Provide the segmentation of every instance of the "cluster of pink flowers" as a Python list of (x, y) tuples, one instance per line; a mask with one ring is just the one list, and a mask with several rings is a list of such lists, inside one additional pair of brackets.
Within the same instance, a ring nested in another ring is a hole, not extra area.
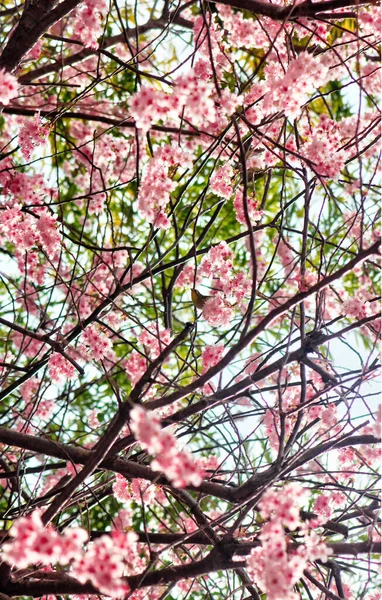
[(295, 281), (298, 285), (299, 292), (304, 292), (308, 291), (311, 287), (317, 283), (317, 273), (310, 270), (306, 270), (303, 276), (300, 271), (295, 275), (291, 281)]
[(134, 94), (130, 100), (130, 113), (134, 120), (138, 129), (143, 133), (149, 129), (152, 123), (159, 120), (166, 121), (170, 119), (174, 120), (181, 116), (191, 123), (196, 127), (202, 126), (218, 131), (227, 124), (227, 116), (231, 115), (243, 99), (226, 88), (219, 98), (215, 97), (215, 88), (213, 84), (200, 78), (195, 69), (177, 79), (171, 94), (149, 87), (142, 87), (140, 91)]
[[(320, 560), (325, 562), (330, 554), (330, 551), (316, 532), (308, 531), (307, 527), (300, 519), (300, 509), (306, 497), (305, 491), (297, 484), (287, 484), (282, 490), (267, 490), (259, 503), (261, 517), (268, 520), (262, 527), (259, 537), (262, 545), (252, 550), (248, 562), (248, 571), (260, 589), (267, 593), (268, 600), (297, 600), (299, 594), (293, 593), (293, 587), (301, 577), (305, 568), (310, 560)], [(297, 527), (301, 529), (301, 538), (304, 543), (292, 550), (288, 550), (288, 539), (283, 527), (287, 527), (291, 531), (295, 531)]]
[(116, 475), (116, 480), (113, 485), (113, 491), (116, 498), (122, 502), (130, 502), (134, 501), (140, 504), (143, 502), (146, 505), (150, 505), (159, 500), (164, 500), (165, 496), (161, 488), (150, 482), (138, 478), (134, 478), (130, 481), (118, 473)]
[(101, 23), (103, 16), (107, 11), (109, 6), (108, 0), (83, 0), (75, 12), (74, 31), (74, 35), (79, 37), (85, 46), (86, 47), (96, 49), (98, 46), (97, 40), (102, 33), (102, 28)]
[(35, 395), (36, 395), (40, 385), (40, 380), (36, 377), (32, 377), (25, 382), (20, 388), (20, 394), (22, 398), (26, 403), (30, 402)]
[(183, 288), (187, 287), (188, 288), (193, 288), (196, 284), (200, 282), (200, 277), (197, 273), (195, 276), (195, 269), (192, 264), (188, 264), (184, 266), (182, 271), (178, 277), (176, 281), (176, 287)]
[[(155, 90), (153, 87), (141, 87), (141, 90), (132, 95), (129, 101), (130, 107), (130, 115), (134, 118), (137, 128), (144, 132), (148, 130), (153, 122), (167, 118), (168, 115), (171, 109), (170, 98), (172, 101), (173, 97), (159, 90)], [(174, 116), (176, 115), (178, 107), (176, 102), (173, 111), (174, 109)]]
[(84, 331), (82, 335), (82, 341), (87, 347), (87, 353), (89, 357), (93, 359), (98, 361), (102, 359), (109, 354), (112, 349), (112, 342), (102, 330), (95, 325), (89, 325)]
[(233, 259), (233, 253), (226, 242), (221, 242), (212, 248), (203, 259), (198, 273), (203, 277), (211, 278), (218, 275), (223, 280), (230, 277), (233, 266), (232, 257)]
[(342, 142), (342, 138), (340, 125), (325, 115), (321, 115), (319, 124), (306, 132), (307, 141), (301, 146), (301, 153), (309, 162), (312, 169), (319, 175), (333, 179), (337, 178), (343, 169), (346, 161), (350, 156), (349, 151), (340, 149)]
[(326, 83), (328, 75), (329, 69), (322, 57), (316, 58), (306, 52), (304, 52), (290, 62), (285, 74), (280, 65), (271, 63), (265, 70), (266, 74), (266, 80), (269, 90), (266, 94), (263, 101), (265, 110), (269, 112), (274, 112), (283, 111), (285, 115), (292, 119), (297, 118), (300, 114), (302, 106), (314, 90)]
[[(23, 334), (19, 332), (13, 332), (12, 336), (12, 340), (17, 349), (26, 356), (32, 358), (36, 358), (44, 347), (44, 343), (39, 340), (30, 337)], [(35, 333), (42, 334), (45, 332), (39, 330)]]
[[(247, 208), (249, 217), (251, 221), (255, 223), (261, 220), (263, 216), (263, 210), (259, 209), (259, 204), (255, 197), (249, 196), (247, 198)], [(238, 191), (235, 196), (234, 201), (234, 207), (236, 214), (236, 218), (238, 222), (247, 225), (244, 208), (244, 200), (242, 191)]]
[(59, 382), (63, 379), (72, 379), (76, 377), (76, 370), (72, 363), (71, 363), (63, 356), (59, 353), (53, 352), (50, 357), (48, 363), (48, 368), (49, 376), (53, 382)]
[(231, 181), (234, 174), (232, 165), (228, 162), (216, 170), (211, 177), (210, 182), (210, 188), (213, 193), (220, 197), (224, 198), (229, 199), (233, 193), (233, 190)]
[(88, 537), (87, 533), (81, 528), (71, 528), (61, 534), (51, 527), (44, 527), (37, 511), (28, 516), (18, 519), (12, 527), (11, 534), (15, 539), (3, 545), (1, 552), (2, 557), (6, 562), (19, 568), (23, 568), (31, 564), (36, 564), (41, 563), (45, 565), (49, 565), (53, 563), (67, 564), (72, 560), (80, 557), (82, 553), (82, 546), (87, 541)]
[(216, 365), (221, 359), (224, 352), (225, 348), (223, 344), (217, 344), (215, 345), (208, 345), (203, 349), (201, 357), (202, 357), (202, 373), (206, 372), (212, 367)]
[(56, 198), (57, 192), (46, 185), (43, 175), (39, 174), (30, 175), (13, 169), (12, 161), (8, 157), (2, 165), (2, 168), (7, 169), (0, 173), (0, 182), (3, 186), (2, 195), (11, 195), (11, 200), (8, 205), (11, 207), (15, 204), (20, 203), (27, 205), (32, 204), (41, 204), (49, 198)]
[(381, 20), (381, 12), (378, 7), (374, 6), (368, 6), (358, 11), (357, 18), (358, 18), (364, 34), (373, 35), (379, 37), (382, 25)]
[(279, 240), (277, 239), (274, 240), (275, 245), (277, 248), (277, 253), (280, 260), (285, 270), (287, 275), (290, 273), (293, 267), (294, 257), (293, 253), (290, 247), (284, 240), (280, 238)]
[(39, 113), (35, 113), (34, 119), (25, 120), (24, 124), (20, 130), (19, 135), (19, 144), (23, 155), (26, 160), (29, 160), (35, 147), (45, 144), (49, 130), (47, 126), (42, 123)]
[(190, 156), (179, 147), (174, 144), (172, 146), (162, 147), (157, 150), (153, 158), (148, 161), (146, 172), (142, 180), (138, 196), (138, 206), (141, 213), (147, 221), (162, 229), (168, 229), (170, 222), (165, 213), (164, 210), (169, 202), (171, 192), (176, 189), (177, 184), (169, 175), (169, 169), (180, 165), (184, 168), (191, 166)]
[(211, 325), (216, 327), (226, 325), (230, 323), (234, 317), (234, 310), (225, 297), (223, 293), (217, 292), (216, 294), (207, 299), (203, 307), (202, 312), (204, 319)]
[(343, 312), (346, 316), (358, 319), (362, 319), (371, 315), (372, 313), (370, 303), (364, 298), (364, 294), (360, 293), (359, 295), (345, 300), (342, 305)]
[(282, 490), (278, 489), (267, 489), (263, 495), (259, 504), (260, 513), (263, 519), (267, 519), (278, 520), (284, 526), (293, 532), (300, 524), (300, 508), (304, 503), (307, 498), (308, 494), (306, 490), (297, 484), (292, 483), (286, 485)]
[(126, 581), (122, 579), (126, 571), (126, 564), (130, 557), (131, 550), (135, 559), (136, 555), (135, 549), (137, 536), (134, 532), (121, 533), (117, 532), (113, 532), (110, 536), (104, 535), (95, 540), (89, 545), (86, 553), (74, 562), (71, 572), (76, 579), (83, 583), (90, 581), (101, 593), (114, 598), (123, 597), (129, 592), (130, 588)]
[(232, 252), (226, 242), (222, 242), (211, 249), (203, 259), (198, 271), (199, 277), (213, 278), (213, 286), (216, 291), (204, 304), (202, 312), (203, 316), (208, 323), (214, 326), (227, 325), (234, 317), (235, 312), (229, 298), (233, 298), (236, 303), (240, 302), (251, 293), (251, 282), (243, 271), (235, 273), (233, 270)]
[(26, 403), (25, 407), (19, 420), (16, 424), (17, 429), (26, 432), (30, 429), (33, 434), (33, 419), (38, 419), (39, 425), (41, 420), (41, 419), (48, 420), (52, 417), (53, 414), (57, 413), (57, 403), (53, 400), (45, 399), (41, 399), (36, 402), (32, 402)]
[(134, 386), (141, 378), (145, 372), (147, 368), (147, 361), (144, 355), (141, 354), (136, 351), (133, 351), (130, 356), (128, 360), (124, 364), (126, 372), (133, 385)]
[(0, 69), (0, 104), (7, 105), (11, 99), (17, 96), (18, 90), (18, 80), (4, 69)]
[[(227, 49), (226, 45), (223, 40), (223, 30), (215, 26), (211, 15), (207, 15), (197, 17), (194, 22), (193, 33), (193, 39), (195, 47), (202, 58), (198, 61), (206, 68), (208, 75), (212, 74), (211, 63), (211, 56), (213, 57), (214, 65), (217, 72), (221, 75), (225, 67), (229, 67), (229, 61), (226, 55)], [(201, 65), (199, 65), (199, 70), (201, 69)]]
[(331, 492), (327, 492), (323, 491), (317, 498), (314, 503), (312, 508), (313, 512), (318, 514), (320, 518), (314, 520), (320, 523), (320, 519), (323, 523), (327, 520), (331, 518), (335, 509), (345, 505), (346, 503), (346, 496), (342, 493), (337, 491)]
[(47, 263), (41, 262), (41, 260), (38, 251), (20, 251), (16, 250), (15, 254), (17, 261), (18, 268), (21, 274), (25, 274), (26, 281), (30, 282), (34, 282), (41, 286), (44, 284), (47, 267)]
[(41, 246), (49, 255), (53, 256), (61, 246), (61, 235), (57, 228), (57, 217), (44, 209), (39, 209), (39, 219), (22, 211), (21, 205), (15, 204), (12, 208), (8, 207), (1, 213), (0, 220), (0, 232), (4, 233), (9, 241), (17, 247), (18, 251), (29, 250), (34, 246)]
[(140, 353), (134, 350), (124, 364), (125, 369), (133, 385), (136, 385), (147, 369), (147, 362), (146, 355), (153, 359), (155, 359), (172, 340), (171, 330), (167, 329), (162, 329), (153, 325), (151, 325), (145, 329), (138, 335), (138, 342), (144, 346), (145, 352)]
[(34, 564), (42, 564), (48, 566), (55, 564), (63, 566), (71, 564), (71, 574), (79, 581), (83, 583), (91, 582), (101, 593), (114, 598), (120, 597), (129, 592), (129, 586), (123, 579), (123, 575), (130, 572), (133, 565), (143, 566), (139, 556), (136, 541), (138, 536), (133, 532), (114, 531), (109, 535), (103, 535), (87, 545), (86, 551), (83, 547), (88, 541), (88, 533), (81, 527), (71, 527), (61, 533), (52, 527), (44, 527), (39, 514), (36, 510), (28, 516), (18, 519), (12, 527), (11, 534), (14, 539), (3, 545), (1, 552), (2, 560), (21, 569)]
[(135, 406), (130, 413), (130, 428), (135, 437), (143, 449), (156, 457), (151, 463), (151, 467), (154, 471), (162, 471), (175, 487), (182, 488), (188, 485), (199, 486), (203, 479), (204, 474), (203, 470), (197, 462), (195, 462), (189, 451), (184, 449), (180, 451), (176, 437), (168, 430), (162, 430), (159, 417), (153, 411), (146, 411), (142, 406)]
[(138, 336), (138, 340), (145, 348), (145, 349), (149, 354), (152, 359), (156, 359), (166, 346), (170, 344), (172, 337), (171, 331), (168, 329), (158, 329), (154, 326), (150, 326), (149, 328), (142, 331), (142, 333)]
[[(225, 348), (223, 344), (217, 344), (213, 346), (207, 346), (203, 349), (201, 357), (202, 359), (202, 375), (206, 372), (220, 361), (224, 352)], [(203, 386), (202, 391), (204, 395), (208, 395), (215, 392), (215, 386), (209, 381)]]
[(266, 39), (264, 35), (262, 35), (259, 40), (260, 27), (256, 28), (256, 23), (251, 19), (244, 19), (242, 13), (238, 12), (234, 13), (230, 6), (219, 6), (219, 16), (223, 19), (224, 25), (224, 29), (228, 32), (230, 43), (234, 47), (262, 47)]

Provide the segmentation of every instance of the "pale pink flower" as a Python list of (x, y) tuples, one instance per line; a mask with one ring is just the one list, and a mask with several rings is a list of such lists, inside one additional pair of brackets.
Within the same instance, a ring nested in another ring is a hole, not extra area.
[(109, 354), (112, 349), (112, 343), (105, 333), (99, 329), (96, 325), (89, 325), (84, 331), (82, 335), (82, 339), (83, 343), (87, 346), (87, 352), (89, 356), (95, 360), (99, 361)]
[(130, 412), (130, 429), (142, 448), (155, 455), (155, 459), (151, 463), (151, 469), (163, 472), (175, 487), (183, 488), (189, 485), (199, 486), (203, 479), (204, 474), (204, 470), (200, 464), (195, 462), (189, 451), (185, 449), (179, 450), (177, 439), (169, 430), (162, 430), (159, 417), (151, 411), (146, 411), (142, 406), (135, 406)]
[(209, 298), (204, 305), (202, 312), (203, 316), (207, 322), (211, 325), (216, 327), (224, 325), (228, 325), (234, 317), (234, 310), (225, 299), (222, 293), (218, 292), (217, 294)]
[(35, 147), (43, 145), (46, 143), (46, 139), (49, 132), (48, 127), (41, 122), (41, 118), (39, 113), (36, 113), (33, 119), (29, 119), (25, 121), (19, 133), (19, 144), (23, 155), (26, 160), (29, 160)]
[(231, 180), (233, 176), (233, 166), (229, 163), (227, 163), (217, 169), (213, 174), (210, 179), (210, 188), (213, 193), (220, 197), (224, 198), (229, 199), (233, 193), (233, 189)]
[(208, 345), (203, 349), (202, 354), (202, 363), (203, 367), (202, 372), (203, 373), (207, 371), (212, 367), (216, 365), (220, 360), (224, 352), (225, 348), (223, 344), (218, 344), (213, 346)]
[(134, 350), (125, 364), (125, 368), (126, 372), (130, 379), (133, 385), (134, 385), (138, 382), (145, 372), (147, 368), (147, 363), (146, 358)]
[(53, 352), (49, 358), (48, 367), (49, 375), (53, 382), (59, 382), (63, 379), (72, 379), (76, 377), (76, 369), (67, 359), (57, 352)]
[(16, 97), (18, 92), (18, 82), (16, 77), (9, 73), (4, 69), (0, 69), (0, 104), (8, 105), (10, 100)]
[[(263, 211), (259, 209), (259, 205), (257, 200), (253, 197), (247, 197), (247, 208), (248, 214), (250, 221), (255, 223), (261, 220), (263, 216)], [(235, 196), (234, 201), (234, 207), (236, 214), (236, 218), (238, 222), (247, 225), (245, 214), (243, 194), (242, 191), (238, 191)]]

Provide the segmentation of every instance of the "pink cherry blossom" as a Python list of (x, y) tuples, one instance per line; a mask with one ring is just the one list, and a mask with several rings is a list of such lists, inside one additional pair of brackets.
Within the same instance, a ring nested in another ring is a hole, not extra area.
[(65, 358), (59, 353), (53, 352), (49, 358), (48, 367), (49, 375), (53, 382), (59, 382), (65, 379), (74, 379), (76, 376), (76, 370), (74, 366)]
[(217, 196), (228, 199), (233, 194), (233, 190), (231, 180), (233, 176), (233, 168), (230, 163), (226, 163), (215, 171), (211, 177), (210, 182), (210, 188)]
[(142, 406), (135, 406), (130, 412), (130, 428), (140, 445), (151, 454), (155, 454), (155, 458), (151, 463), (152, 470), (162, 471), (175, 487), (183, 488), (188, 485), (199, 486), (203, 479), (204, 472), (200, 464), (194, 461), (193, 457), (186, 449), (180, 450), (175, 436), (168, 430), (162, 430), (159, 417), (151, 411), (146, 411)]
[(32, 400), (33, 396), (35, 396), (39, 388), (40, 384), (40, 380), (36, 377), (32, 377), (23, 384), (20, 388), (20, 394), (23, 399), (26, 403), (30, 402)]
[(216, 344), (218, 345), (211, 346), (209, 345), (204, 348), (202, 352), (202, 357), (203, 373), (207, 371), (212, 367), (216, 365), (220, 360), (224, 352), (225, 348), (223, 344)]
[(47, 136), (49, 132), (47, 126), (43, 125), (41, 121), (40, 114), (36, 113), (33, 119), (25, 120), (24, 124), (20, 130), (19, 137), (19, 144), (23, 155), (25, 159), (29, 160), (35, 147), (40, 146), (45, 144)]
[(228, 325), (234, 317), (234, 310), (230, 305), (225, 299), (222, 293), (218, 292), (217, 294), (209, 298), (204, 305), (202, 312), (204, 319), (211, 325), (217, 327), (224, 325)]
[(31, 515), (18, 519), (12, 527), (11, 534), (14, 539), (10, 542), (5, 544), (1, 551), (3, 559), (10, 564), (22, 568), (32, 564), (36, 564), (41, 563), (47, 565), (57, 562), (61, 564), (67, 564), (72, 560), (82, 554), (82, 545), (87, 541), (88, 537), (87, 533), (81, 528), (72, 528), (61, 534), (56, 531), (53, 527), (44, 527), (38, 512), (34, 511)]
[(347, 316), (358, 319), (362, 319), (368, 316), (372, 313), (371, 309), (370, 304), (361, 297), (354, 296), (353, 298), (350, 298), (344, 301), (342, 307), (344, 313)]
[[(289, 117), (293, 119), (299, 116), (302, 106), (307, 99), (308, 95), (312, 93), (315, 89), (323, 85), (327, 80), (329, 68), (325, 63), (325, 59), (313, 57), (311, 54), (304, 52), (291, 61), (285, 74), (279, 68), (279, 64), (275, 70), (271, 62), (266, 69), (267, 83), (270, 89), (266, 94), (263, 101), (265, 110), (275, 112), (282, 110)], [(290, 93), (292, 89), (294, 93)]]
[[(263, 216), (263, 211), (259, 207), (258, 201), (253, 197), (247, 197), (247, 208), (250, 221), (255, 223), (261, 220)], [(247, 225), (245, 214), (244, 205), (243, 193), (240, 191), (238, 191), (235, 196), (234, 201), (234, 207), (236, 214), (237, 221), (242, 224)]]
[(133, 385), (135, 385), (143, 375), (147, 368), (147, 363), (145, 357), (135, 351), (133, 351), (128, 359), (125, 364), (125, 369)]
[[(122, 551), (121, 543), (123, 539), (125, 549), (123, 550), (128, 551), (131, 546), (134, 552), (136, 545), (136, 535), (132, 532), (120, 534), (116, 531), (114, 540), (113, 533), (111, 536), (103, 535), (89, 544), (87, 551), (82, 557), (74, 561), (72, 568), (72, 572), (74, 577), (83, 583), (90, 581), (101, 593), (111, 597), (116, 598), (123, 596), (129, 592), (129, 587), (126, 581), (122, 580), (126, 569), (124, 554), (128, 559), (128, 554)], [(122, 539), (119, 540), (120, 535)]]
[(112, 348), (112, 343), (110, 339), (107, 335), (94, 325), (91, 325), (86, 328), (82, 335), (82, 339), (83, 343), (87, 346), (87, 352), (89, 356), (95, 360), (99, 361), (103, 359), (109, 353)]
[(74, 34), (79, 37), (86, 47), (95, 49), (98, 47), (97, 40), (101, 35), (103, 30), (101, 25), (101, 21), (109, 6), (108, 0), (83, 0), (76, 10)]
[(16, 97), (18, 92), (18, 83), (17, 79), (3, 68), (0, 71), (0, 104), (8, 105), (10, 100)]

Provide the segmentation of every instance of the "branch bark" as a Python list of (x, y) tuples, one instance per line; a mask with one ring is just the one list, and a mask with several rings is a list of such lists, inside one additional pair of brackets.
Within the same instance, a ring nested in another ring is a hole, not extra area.
[(25, 7), (21, 19), (12, 34), (0, 57), (0, 68), (4, 68), (7, 72), (12, 72), (16, 70), (25, 55), (30, 51), (40, 38), (48, 29), (74, 9), (82, 0), (65, 0), (57, 5), (57, 0), (29, 0), (25, 3)]
[[(356, 7), (360, 5), (375, 4), (369, 0), (361, 0), (357, 2), (350, 0), (329, 0), (326, 2), (312, 2), (309, 0), (295, 6), (284, 6), (272, 4), (261, 0), (217, 0), (216, 4), (222, 4), (249, 11), (257, 15), (266, 16), (278, 21), (289, 21), (301, 17), (308, 17), (313, 18), (318, 17), (320, 13), (337, 10), (348, 7)], [(341, 13), (338, 13), (338, 19), (341, 19)]]
[[(86, 449), (41, 438), (28, 434), (21, 433), (0, 427), (0, 442), (16, 447), (53, 457), (62, 459), (77, 464), (86, 464), (91, 458), (92, 452)], [(98, 468), (112, 472), (119, 473), (129, 479), (134, 478), (140, 478), (163, 485), (169, 485), (168, 481), (157, 473), (153, 471), (148, 467), (131, 461), (119, 458), (118, 459), (106, 458), (99, 463)], [(231, 498), (232, 492), (232, 488), (221, 484), (205, 481), (197, 488), (190, 486), (186, 489), (197, 491), (227, 500)]]
[[(222, 570), (230, 570), (245, 567), (245, 561), (235, 561), (224, 559), (213, 550), (209, 555), (202, 560), (188, 564), (168, 568), (143, 574), (126, 577), (125, 580), (129, 585), (132, 590), (144, 587), (174, 583), (181, 580), (199, 576)], [(61, 580), (45, 581), (27, 580), (8, 583), (1, 591), (10, 596), (17, 596), (24, 595), (38, 597), (47, 594), (98, 594), (98, 591), (89, 583), (84, 584), (80, 583), (74, 578), (64, 575)]]

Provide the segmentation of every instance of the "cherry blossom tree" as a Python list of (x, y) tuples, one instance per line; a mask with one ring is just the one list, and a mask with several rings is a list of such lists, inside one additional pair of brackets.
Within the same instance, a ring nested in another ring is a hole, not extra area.
[(0, 289), (0, 597), (81, 598), (256, 600), (377, 600), (380, 545), (378, 475), (381, 411), (378, 407), (379, 281), (379, 159), (380, 15), (374, 0), (284, 0), (163, 0), (135, 3), (122, 0), (2, 0), (0, 7), (0, 228), (1, 250)]

